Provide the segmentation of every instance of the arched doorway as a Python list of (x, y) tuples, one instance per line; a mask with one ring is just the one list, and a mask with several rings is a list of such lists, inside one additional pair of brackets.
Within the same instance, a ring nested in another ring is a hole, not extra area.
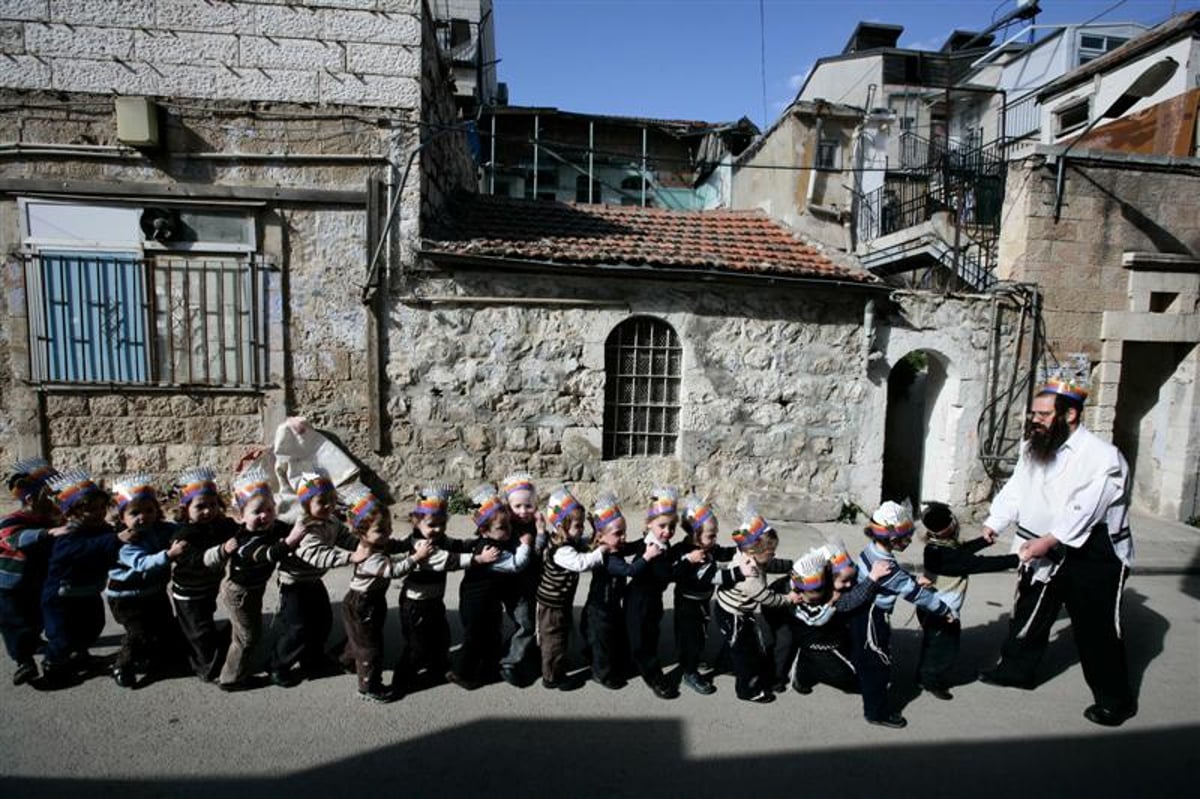
[(953, 461), (953, 435), (947, 436), (947, 420), (946, 396), (947, 368), (942, 356), (929, 350), (913, 350), (896, 362), (889, 375), (881, 488), (881, 500), (910, 501), (916, 509), (922, 500), (947, 500), (946, 490)]

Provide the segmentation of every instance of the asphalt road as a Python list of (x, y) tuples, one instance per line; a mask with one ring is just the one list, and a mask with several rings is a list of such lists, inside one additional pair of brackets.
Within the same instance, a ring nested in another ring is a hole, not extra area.
[[(0, 684), (0, 797), (96, 797), (389, 796), (636, 796), (750, 794), (788, 796), (1195, 796), (1200, 729), (1200, 577), (1134, 575), (1127, 587), (1124, 616), (1130, 663), (1140, 697), (1140, 714), (1119, 730), (1099, 728), (1080, 716), (1089, 699), (1065, 620), (1061, 620), (1042, 670), (1043, 683), (1032, 693), (971, 683), (958, 686), (950, 703), (915, 693), (911, 683), (920, 631), (904, 603), (894, 616), (893, 697), (911, 723), (900, 732), (871, 726), (862, 721), (860, 699), (819, 686), (811, 696), (788, 695), (765, 707), (736, 700), (729, 675), (717, 677), (718, 693), (707, 698), (687, 691), (676, 701), (657, 700), (641, 682), (614, 693), (591, 683), (571, 694), (497, 684), (470, 693), (447, 684), (381, 707), (358, 701), (353, 676), (339, 677), (230, 695), (192, 678), (163, 681), (132, 692), (103, 677), (54, 694)], [(1007, 620), (1013, 575), (974, 576), (965, 609), (959, 676), (964, 683), (996, 654)], [(111, 652), (121, 631), (110, 623), (97, 653)], [(330, 575), (331, 596), (341, 598), (343, 579)], [(394, 611), (388, 635), (392, 653), (398, 633)], [(663, 654), (671, 659), (669, 609)]]

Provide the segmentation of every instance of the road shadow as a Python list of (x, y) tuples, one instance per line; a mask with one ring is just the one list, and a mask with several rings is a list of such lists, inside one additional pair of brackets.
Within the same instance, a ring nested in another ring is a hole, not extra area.
[[(929, 797), (1086, 797), (1153, 794), (1158, 799), (1195, 795), (1191, 770), (1200, 724), (1139, 732), (1109, 731), (1086, 737), (1068, 736), (1002, 741), (999, 755), (996, 742), (905, 744), (899, 734), (893, 742), (841, 748), (780, 751), (776, 740), (770, 754), (694, 758), (688, 755), (683, 720), (635, 718), (597, 719), (573, 718), (553, 720), (485, 719), (409, 741), (395, 743), (311, 769), (283, 775), (178, 779), (75, 779), (68, 777), (0, 777), (0, 795), (36, 799), (169, 796), (179, 799), (225, 799), (240, 796), (326, 799), (350, 791), (366, 795), (402, 793), (407, 797), (485, 796), (522, 797), (539, 794), (610, 798), (696, 794), (706, 796), (745, 795), (749, 783), (756, 794), (791, 793), (801, 785), (822, 785), (842, 796), (905, 795)], [(1130, 765), (1137, 763), (1154, 763), (1153, 776)], [(1031, 770), (1013, 764), (1051, 764)]]

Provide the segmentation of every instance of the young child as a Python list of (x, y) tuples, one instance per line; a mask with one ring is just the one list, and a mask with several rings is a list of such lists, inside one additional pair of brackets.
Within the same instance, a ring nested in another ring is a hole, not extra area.
[(912, 542), (913, 524), (910, 506), (886, 500), (873, 514), (864, 531), (870, 542), (860, 555), (860, 582), (864, 581), (877, 562), (886, 561), (891, 565), (890, 573), (882, 580), (869, 610), (853, 628), (854, 644), (854, 662), (862, 693), (864, 716), (869, 723), (892, 728), (903, 728), (907, 723), (902, 715), (888, 708), (887, 692), (890, 675), (890, 618), (897, 597), (901, 597), (932, 614), (947, 618), (955, 617), (953, 611), (930, 590), (923, 587), (897, 563), (895, 553), (903, 551)]
[(735, 676), (735, 692), (739, 699), (760, 703), (771, 703), (775, 698), (769, 677), (771, 665), (763, 650), (754, 616), (761, 608), (786, 607), (799, 601), (799, 595), (773, 592), (767, 585), (765, 574), (775, 555), (778, 543), (777, 533), (758, 512), (751, 508), (745, 512), (742, 524), (732, 535), (738, 551), (733, 562), (746, 575), (743, 581), (734, 586), (716, 591), (718, 623), (732, 657)]
[[(677, 576), (680, 569), (676, 552), (670, 550), (670, 540), (674, 535), (678, 521), (677, 491), (670, 487), (659, 487), (652, 490), (650, 506), (647, 511), (645, 531), (641, 544), (634, 552), (645, 559), (650, 549), (661, 549), (665, 556), (657, 559), (630, 579), (626, 601), (626, 617), (632, 658), (640, 674), (656, 696), (662, 699), (678, 698), (678, 689), (665, 679), (658, 655), (660, 628), (663, 613), (663, 594), (666, 588)], [(695, 564), (704, 558), (703, 553), (694, 550), (688, 557)]]
[(916, 610), (923, 632), (917, 680), (922, 689), (941, 700), (951, 700), (948, 673), (958, 653), (961, 635), (960, 615), (967, 589), (968, 575), (1012, 569), (1020, 565), (1016, 553), (1000, 556), (980, 556), (975, 553), (993, 543), (994, 539), (984, 536), (960, 544), (958, 521), (948, 506), (938, 502), (929, 502), (921, 520), (927, 532), (923, 558), (924, 572), (923, 584), (931, 586), (937, 597), (951, 609), (953, 618), (933, 614), (921, 607)]
[(158, 496), (149, 474), (134, 474), (119, 478), (112, 486), (119, 522), (130, 538), (119, 550), (116, 564), (109, 572), (105, 594), (114, 620), (123, 626), (126, 632), (113, 666), (112, 676), (119, 687), (131, 688), (138, 684), (138, 673), (147, 674), (147, 681), (166, 671), (177, 652), (175, 623), (167, 593), (171, 563), (179, 558), (188, 546), (183, 540), (172, 540), (176, 532), (175, 526), (164, 519)]
[(549, 689), (570, 690), (578, 686), (566, 676), (565, 662), (573, 619), (573, 607), (580, 574), (595, 568), (604, 562), (604, 550), (587, 551), (583, 542), (585, 515), (583, 507), (566, 486), (560, 486), (551, 493), (545, 516), (550, 526), (549, 540), (546, 559), (537, 593), (537, 617), (541, 640), (542, 668), (542, 685)]
[(236, 548), (237, 523), (225, 515), (225, 505), (216, 483), (216, 475), (211, 467), (202, 466), (185, 469), (177, 478), (175, 487), (179, 502), (175, 519), (180, 526), (174, 538), (188, 545), (175, 562), (171, 573), (170, 592), (177, 621), (188, 647), (190, 664), (195, 675), (208, 683), (217, 679), (228, 646), (230, 627), (225, 624), (218, 626), (214, 619), (219, 591), (227, 560)]
[(463, 640), (457, 670), (448, 675), (451, 681), (468, 690), (474, 690), (491, 681), (499, 672), (502, 643), (502, 614), (504, 597), (511, 594), (511, 582), (528, 565), (532, 555), (534, 536), (531, 532), (524, 535), (515, 551), (508, 551), (507, 546), (510, 534), (508, 510), (496, 489), (490, 485), (482, 485), (473, 492), (472, 499), (476, 506), (473, 516), (477, 533), (473, 554), (480, 554), (489, 549), (499, 552), (497, 559), (489, 564), (469, 566), (460, 584), (460, 612), (463, 628)]
[(48, 480), (56, 474), (48, 462), (39, 458), (22, 460), (13, 466), (7, 482), (11, 494), (21, 505), (20, 509), (0, 519), (0, 628), (8, 655), (17, 665), (12, 680), (15, 686), (35, 681), (39, 675), (34, 656), (41, 643), (42, 621), (41, 594), (45, 578), (52, 529), (59, 525), (59, 515), (46, 487)]
[(260, 685), (253, 677), (251, 658), (262, 633), (262, 604), (266, 586), (277, 564), (295, 550), (304, 534), (304, 527), (297, 523), (291, 530), (276, 518), (276, 508), (267, 472), (256, 464), (235, 477), (233, 482), (234, 500), (240, 523), (236, 538), (236, 547), (229, 558), (227, 576), (221, 587), (221, 599), (229, 614), (232, 627), (232, 639), (219, 676), (219, 688), (229, 692), (245, 690)]
[(706, 644), (712, 595), (716, 588), (730, 588), (746, 576), (739, 568), (720, 565), (722, 561), (728, 562), (733, 553), (723, 551), (717, 547), (718, 523), (710, 500), (691, 495), (684, 501), (681, 525), (688, 537), (676, 550), (681, 558), (696, 552), (703, 553), (703, 558), (698, 562), (690, 560), (682, 562), (675, 585), (674, 618), (675, 636), (683, 683), (702, 695), (712, 694), (717, 690), (710, 677), (701, 675), (698, 669)]
[(49, 688), (65, 687), (92, 673), (96, 665), (92, 660), (88, 651), (102, 633), (105, 622), (104, 605), (100, 595), (110, 566), (115, 560), (122, 543), (105, 519), (110, 503), (110, 496), (95, 483), (87, 472), (81, 469), (68, 469), (54, 476), (47, 484), (66, 523), (67, 533), (54, 538), (49, 555), (47, 575), (42, 594), (42, 607), (47, 641), (43, 662), (44, 681)]
[(529, 563), (516, 579), (509, 581), (511, 590), (506, 591), (504, 598), (505, 611), (516, 626), (507, 650), (501, 661), (501, 677), (510, 684), (518, 686), (526, 684), (523, 678), (523, 667), (530, 661), (537, 646), (537, 625), (535, 619), (536, 595), (542, 572), (540, 557), (548, 544), (544, 517), (537, 507), (537, 493), (530, 474), (516, 471), (503, 479), (500, 492), (508, 509), (511, 529), (509, 548), (527, 534), (534, 536), (534, 550)]
[[(328, 592), (322, 579), (328, 569), (348, 565), (359, 541), (335, 516), (337, 494), (331, 478), (325, 472), (310, 472), (301, 474), (294, 489), (301, 509), (300, 525), (304, 533), (295, 552), (279, 564), (280, 599), (276, 621), (279, 628), (271, 664), (271, 682), (282, 687), (294, 687), (303, 677), (312, 678), (340, 672), (340, 668), (327, 657), (325, 647), (332, 625), (332, 613)], [(299, 674), (293, 669), (299, 663)]]
[(410, 554), (394, 555), (390, 554), (391, 511), (365, 486), (353, 484), (341, 493), (351, 531), (359, 542), (355, 555), (353, 572), (348, 589), (341, 605), (347, 640), (342, 662), (353, 667), (357, 675), (358, 696), (365, 701), (385, 703), (396, 697), (383, 684), (384, 633), (387, 609), (386, 592), (392, 580), (407, 574), (428, 558), (433, 551), (433, 544), (427, 540), (416, 541)]
[(439, 484), (421, 488), (410, 516), (412, 534), (392, 547), (394, 552), (415, 552), (417, 544), (427, 540), (434, 549), (418, 570), (412, 571), (405, 579), (400, 591), (399, 612), (404, 641), (394, 675), (393, 691), (398, 695), (418, 687), (417, 679), (423, 675), (423, 684), (434, 685), (450, 678), (449, 657), (450, 635), (444, 600), (447, 571), (467, 568), (473, 563), (492, 563), (499, 557), (499, 550), (489, 546), (478, 554), (470, 552), (472, 545), (446, 537), (445, 532), (448, 515), (448, 501), (454, 489), (450, 485)]
[(654, 559), (663, 556), (666, 550), (658, 546), (649, 547), (630, 564), (624, 558), (627, 524), (615, 496), (605, 491), (596, 499), (590, 517), (593, 533), (591, 545), (594, 551), (602, 552), (602, 563), (593, 571), (583, 612), (581, 631), (586, 641), (586, 649), (591, 663), (592, 679), (603, 687), (615, 690), (625, 686), (623, 676), (629, 660), (628, 635), (625, 624), (625, 601), (627, 593), (627, 579), (644, 571)]

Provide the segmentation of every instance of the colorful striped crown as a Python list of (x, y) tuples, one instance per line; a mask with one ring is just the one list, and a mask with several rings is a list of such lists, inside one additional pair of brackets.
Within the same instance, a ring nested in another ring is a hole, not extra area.
[(449, 484), (441, 483), (428, 485), (419, 489), (417, 493), (417, 500), (412, 512), (417, 515), (430, 516), (446, 516), (448, 512), (448, 505), (450, 497), (454, 494), (455, 487)]
[(551, 492), (548, 502), (546, 516), (550, 524), (556, 528), (562, 525), (575, 510), (583, 508), (581, 504), (565, 485), (560, 485)]
[(591, 511), (591, 519), (594, 530), (600, 532), (617, 521), (624, 518), (616, 496), (610, 492), (603, 492), (596, 498)]
[(296, 492), (300, 502), (306, 504), (317, 496), (324, 494), (336, 494), (336, 488), (328, 473), (321, 470), (306, 472), (301, 474), (297, 481)]
[(360, 483), (353, 483), (338, 490), (340, 500), (347, 508), (347, 513), (351, 528), (357, 529), (370, 515), (384, 507), (381, 502), (370, 489)]
[(683, 519), (694, 533), (698, 533), (705, 522), (715, 518), (711, 501), (708, 497), (702, 498), (692, 493), (683, 501)]
[(855, 565), (844, 544), (840, 539), (829, 539), (824, 546), (824, 552), (832, 571), (836, 575), (840, 575), (855, 568)]
[(151, 476), (144, 473), (136, 473), (122, 476), (116, 479), (111, 487), (118, 511), (122, 511), (132, 503), (136, 501), (143, 500), (158, 502), (158, 496)]
[(204, 495), (219, 497), (216, 474), (213, 468), (208, 466), (198, 466), (189, 468), (180, 473), (176, 481), (175, 486), (179, 494), (181, 504), (188, 505), (199, 496)]
[(1085, 362), (1075, 363), (1074, 367), (1062, 365), (1043, 370), (1041, 385), (1038, 391), (1038, 395), (1047, 394), (1060, 395), (1080, 403), (1085, 403), (1089, 395), (1090, 383), (1086, 370)]
[(912, 536), (914, 529), (911, 507), (907, 499), (903, 505), (892, 501), (885, 501), (872, 515), (867, 527), (867, 531), (872, 537), (884, 539), (898, 539)]
[(514, 472), (505, 477), (501, 482), (500, 493), (507, 502), (512, 493), (525, 491), (536, 497), (536, 491), (533, 482), (532, 476), (526, 472)]
[(105, 492), (94, 482), (91, 476), (86, 470), (79, 468), (71, 468), (56, 474), (48, 480), (47, 484), (50, 490), (55, 496), (55, 501), (61, 513), (66, 515), (75, 507), (81, 503), (95, 496), (104, 496)]
[(811, 550), (795, 561), (790, 577), (793, 590), (798, 591), (817, 591), (823, 587), (825, 580), (825, 574), (829, 561), (824, 547)]
[(752, 508), (748, 508), (744, 511), (742, 525), (732, 533), (732, 537), (737, 548), (742, 552), (757, 550), (762, 543), (767, 532), (774, 530), (761, 515), (758, 511)]
[(37, 495), (53, 476), (57, 473), (47, 461), (41, 458), (30, 458), (16, 462), (12, 467), (12, 472), (8, 482), (12, 496), (23, 503), (27, 502)]
[(236, 505), (240, 508), (244, 508), (252, 498), (258, 496), (273, 497), (270, 482), (270, 476), (262, 466), (255, 464), (242, 472), (234, 478), (232, 486)]
[(651, 502), (646, 515), (647, 521), (661, 515), (673, 515), (677, 513), (678, 493), (674, 487), (666, 486), (657, 486), (651, 492)]
[(497, 489), (492, 484), (482, 484), (474, 489), (471, 495), (472, 502), (477, 506), (473, 514), (474, 521), (477, 528), (483, 528), (500, 512), (505, 508), (504, 503)]

